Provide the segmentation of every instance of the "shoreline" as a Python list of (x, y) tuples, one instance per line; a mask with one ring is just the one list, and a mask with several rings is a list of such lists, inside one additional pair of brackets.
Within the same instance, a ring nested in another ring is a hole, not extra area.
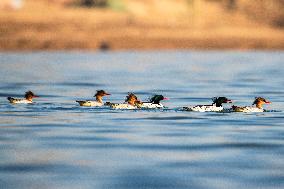
[(248, 53), (252, 52), (253, 53), (263, 52), (272, 53), (284, 53), (284, 49), (275, 49), (277, 50), (271, 49), (125, 49), (109, 50), (105, 51), (96, 49), (66, 49), (56, 50), (50, 49), (46, 50), (32, 49), (34, 50), (28, 49), (30, 50), (0, 50), (0, 54), (12, 54), (17, 53), (21, 54), (22, 53), (26, 54), (39, 53), (84, 53), (88, 54), (89, 53), (106, 53), (104, 54), (111, 53), (125, 53), (134, 52), (134, 53), (155, 52), (159, 53), (160, 52), (170, 52), (168, 53), (175, 52), (213, 52), (211, 53), (218, 52), (226, 52), (228, 53), (233, 52)]
[[(126, 43), (122, 45), (118, 42), (110, 42), (107, 49), (100, 48), (100, 42), (97, 42), (97, 47), (90, 47), (79, 45), (76, 48), (72, 45), (62, 43), (58, 46), (55, 42), (54, 48), (53, 46), (45, 47), (45, 42), (37, 43), (37, 47), (33, 46), (17, 47), (6, 47), (5, 45), (1, 45), (0, 52), (18, 52), (41, 51), (148, 51), (179, 50), (202, 51), (249, 51), (284, 51), (284, 44), (268, 44), (268, 40), (251, 40), (247, 43), (242, 43), (242, 40), (238, 39), (233, 39), (233, 41), (238, 40), (243, 44), (225, 43), (227, 42), (215, 44), (204, 42), (204, 40), (195, 40), (197, 39), (184, 40), (180, 46), (180, 40), (170, 40), (171, 42), (161, 43), (162, 39), (157, 39), (157, 41), (146, 42), (142, 40), (133, 40), (134, 42)], [(209, 39), (213, 41), (220, 39)], [(17, 45), (17, 42), (13, 43)], [(194, 41), (194, 43), (191, 42)], [(139, 43), (139, 45), (136, 44)]]
[(57, 6), (52, 6), (41, 1), (35, 2), (31, 0), (27, 0), (24, 8), (18, 11), (4, 11), (0, 12), (0, 52), (13, 51), (29, 51), (88, 50), (112, 50), (116, 51), (133, 50), (210, 50), (284, 50), (284, 29), (270, 26), (252, 21), (248, 19), (239, 13), (228, 13), (219, 8), (209, 15), (199, 13), (194, 16), (191, 9), (178, 9), (174, 12), (170, 12), (172, 4), (165, 10), (160, 10), (159, 6), (151, 12), (139, 13), (137, 7), (133, 8), (129, 5), (128, 11), (116, 11), (109, 9), (99, 9), (69, 8)]

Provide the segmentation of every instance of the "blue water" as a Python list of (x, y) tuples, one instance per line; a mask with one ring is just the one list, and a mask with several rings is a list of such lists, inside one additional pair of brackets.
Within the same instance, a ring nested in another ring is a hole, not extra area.
[[(85, 189), (101, 188), (114, 189), (156, 188), (197, 189), (229, 189), (252, 188), (265, 189), (284, 188), (284, 79), (284, 52), (233, 52), (227, 51), (205, 52), (183, 51), (151, 51), (147, 52), (110, 52), (105, 53), (71, 52), (5, 53), (0, 53), (0, 189), (36, 189), (40, 188)], [(79, 107), (74, 100), (91, 99), (97, 89), (103, 89), (112, 94), (104, 100), (114, 102), (122, 102), (127, 92), (135, 92), (143, 101), (156, 92), (170, 98), (165, 104), (168, 110), (138, 111), (110, 110), (106, 108), (97, 108)], [(261, 113), (203, 113), (178, 111), (179, 107), (197, 104), (208, 104), (213, 96), (226, 96), (234, 101), (234, 105), (251, 105), (255, 96), (262, 96), (273, 102), (264, 108), (274, 111)], [(7, 96), (21, 97), (28, 89), (40, 96), (33, 105), (10, 105), (6, 99)]]

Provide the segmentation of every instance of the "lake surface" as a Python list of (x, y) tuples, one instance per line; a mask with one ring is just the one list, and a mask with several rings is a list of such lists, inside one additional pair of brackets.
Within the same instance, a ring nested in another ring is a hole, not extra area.
[[(195, 189), (229, 189), (252, 188), (265, 189), (284, 188), (284, 61), (284, 52), (252, 52), (210, 51), (206, 52), (190, 51), (148, 51), (144, 52), (109, 52), (105, 53), (77, 52), (0, 53), (0, 189), (36, 189), (40, 188), (85, 189), (101, 188), (114, 189), (156, 188)], [(162, 94), (171, 99), (163, 103), (169, 108), (165, 110), (112, 110), (104, 108), (79, 107), (74, 100), (91, 99), (97, 89), (103, 89), (112, 94), (104, 101), (123, 102), (127, 92), (135, 92), (143, 100), (154, 94)], [(262, 96), (273, 102), (264, 108), (272, 111), (261, 113), (204, 113), (179, 111), (179, 107), (200, 104), (209, 104), (213, 96), (225, 96), (233, 100), (235, 105), (251, 105), (255, 96)], [(12, 105), (7, 102), (6, 96), (21, 97), (28, 89), (40, 96), (33, 105)]]

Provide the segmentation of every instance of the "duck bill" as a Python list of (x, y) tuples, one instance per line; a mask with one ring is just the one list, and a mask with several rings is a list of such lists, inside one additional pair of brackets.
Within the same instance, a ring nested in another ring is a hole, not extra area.
[(271, 104), (271, 102), (270, 101), (266, 101), (265, 104)]
[(163, 100), (170, 100), (170, 98), (164, 97)]
[(33, 98), (38, 98), (40, 96), (34, 95)]
[(106, 96), (110, 95), (112, 94), (107, 93), (103, 94)]

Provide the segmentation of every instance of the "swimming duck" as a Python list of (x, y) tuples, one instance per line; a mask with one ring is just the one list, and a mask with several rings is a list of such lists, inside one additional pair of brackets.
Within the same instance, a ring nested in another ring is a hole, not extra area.
[(128, 93), (127, 97), (126, 95), (125, 103), (120, 104), (112, 103), (106, 103), (106, 105), (110, 105), (111, 108), (116, 109), (135, 109), (139, 108), (139, 107), (141, 104), (141, 102), (134, 93)]
[(264, 104), (271, 104), (271, 102), (261, 97), (255, 97), (255, 99), (252, 105), (256, 105), (255, 107), (253, 106), (243, 106), (245, 107), (232, 106), (232, 111), (237, 112), (263, 112), (265, 111), (262, 106)]
[(79, 101), (75, 101), (77, 102), (81, 105), (79, 106), (90, 106), (88, 107), (93, 106), (97, 107), (99, 106), (103, 106), (104, 104), (102, 99), (103, 97), (104, 96), (111, 95), (103, 90), (97, 90), (97, 93), (93, 96), (96, 97), (96, 100), (89, 100)]
[(229, 99), (225, 97), (215, 97), (213, 98), (212, 99), (213, 103), (210, 105), (199, 105), (192, 107), (183, 107), (183, 110), (189, 111), (206, 112), (215, 112), (222, 111), (224, 109), (222, 105), (224, 103), (232, 103), (232, 100)]
[(24, 104), (33, 103), (33, 98), (39, 97), (35, 95), (34, 94), (34, 93), (30, 91), (27, 91), (25, 94), (25, 98), (23, 99), (18, 99), (11, 97), (7, 97), (7, 99), (8, 99), (10, 103), (15, 104), (20, 104), (20, 103)]
[(149, 102), (142, 102), (142, 104), (138, 105), (140, 108), (151, 109), (160, 108), (164, 108), (164, 107), (160, 102), (160, 101), (165, 100), (169, 100), (169, 98), (167, 98), (162, 95), (155, 95), (149, 99)]

